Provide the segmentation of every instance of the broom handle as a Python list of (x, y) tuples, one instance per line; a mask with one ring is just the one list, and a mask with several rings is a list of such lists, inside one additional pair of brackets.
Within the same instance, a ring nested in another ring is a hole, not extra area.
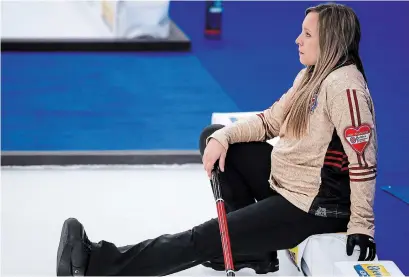
[(226, 218), (226, 213), (225, 208), (224, 201), (222, 197), (220, 185), (218, 177), (219, 171), (219, 167), (215, 165), (215, 167), (212, 172), (211, 182), (212, 186), (213, 193), (216, 204), (217, 211), (222, 245), (224, 260), (225, 268), (227, 276), (235, 276), (233, 263), (233, 259), (231, 249), (230, 239), (228, 231), (228, 226)]

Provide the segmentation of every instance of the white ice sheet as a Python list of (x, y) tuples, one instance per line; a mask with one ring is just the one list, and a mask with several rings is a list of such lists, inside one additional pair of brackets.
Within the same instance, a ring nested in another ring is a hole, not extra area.
[[(26, 275), (31, 276), (48, 276), (55, 275), (56, 254), (62, 223), (67, 217), (76, 217), (83, 223), (91, 241), (107, 240), (119, 245), (133, 244), (145, 239), (152, 238), (165, 233), (172, 233), (186, 230), (211, 218), (217, 216), (213, 197), (207, 177), (201, 166), (190, 165), (169, 167), (154, 166), (138, 167), (99, 167), (39, 168), (2, 168), (1, 200), (2, 210), (1, 240), (2, 252), (1, 258), (2, 276)], [(201, 265), (173, 275), (188, 275), (192, 276), (205, 275), (224, 276), (225, 272), (216, 272)], [(284, 253), (280, 251), (280, 271), (271, 275), (299, 275)], [(236, 276), (255, 275), (254, 270), (247, 269), (237, 272)]]

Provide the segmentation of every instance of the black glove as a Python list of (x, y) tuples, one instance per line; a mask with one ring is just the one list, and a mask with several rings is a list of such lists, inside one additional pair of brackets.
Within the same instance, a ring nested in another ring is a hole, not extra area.
[(376, 245), (373, 238), (367, 235), (361, 234), (351, 234), (353, 235), (348, 235), (347, 241), (346, 250), (348, 256), (351, 256), (356, 245), (360, 247), (360, 253), (358, 261), (371, 261), (375, 259), (376, 253)]

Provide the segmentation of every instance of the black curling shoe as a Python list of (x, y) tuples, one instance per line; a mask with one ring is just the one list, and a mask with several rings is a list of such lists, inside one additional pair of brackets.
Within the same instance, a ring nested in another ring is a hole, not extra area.
[(76, 218), (70, 218), (65, 221), (63, 225), (58, 249), (57, 256), (57, 276), (85, 276), (88, 264), (90, 254), (93, 244), (89, 241), (82, 224)]

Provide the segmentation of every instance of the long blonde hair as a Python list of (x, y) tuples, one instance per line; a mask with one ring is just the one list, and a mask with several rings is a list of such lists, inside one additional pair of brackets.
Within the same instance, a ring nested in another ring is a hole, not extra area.
[(359, 56), (359, 46), (361, 35), (360, 24), (356, 15), (352, 9), (344, 5), (332, 3), (328, 3), (308, 8), (305, 13), (305, 15), (311, 12), (317, 12), (319, 17), (318, 21), (319, 43), (320, 53), (315, 65), (307, 67), (303, 76), (299, 84), (295, 89), (293, 96), (284, 112), (284, 118), (288, 119), (286, 128), (285, 135), (299, 139), (308, 134), (308, 126), (311, 107), (313, 97), (317, 97), (321, 84), (332, 71), (342, 66), (354, 63), (361, 72), (366, 80), (366, 78), (361, 60)]

